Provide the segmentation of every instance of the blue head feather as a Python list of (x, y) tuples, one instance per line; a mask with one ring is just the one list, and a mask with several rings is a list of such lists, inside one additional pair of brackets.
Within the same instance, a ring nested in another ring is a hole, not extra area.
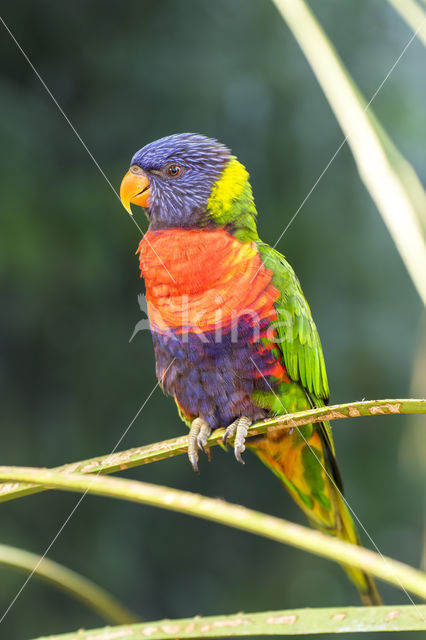
[[(205, 222), (207, 201), (213, 185), (218, 179), (231, 158), (230, 150), (216, 140), (198, 134), (183, 133), (168, 136), (155, 141), (140, 149), (132, 158), (131, 165), (137, 165), (146, 173), (150, 182), (150, 202), (149, 206), (150, 228), (185, 227), (196, 226)], [(178, 164), (182, 172), (176, 177), (170, 177), (167, 170), (171, 163)]]

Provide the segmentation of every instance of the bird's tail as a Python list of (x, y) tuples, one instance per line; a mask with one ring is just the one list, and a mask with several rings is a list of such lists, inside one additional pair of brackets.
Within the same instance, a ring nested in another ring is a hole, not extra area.
[[(323, 532), (359, 546), (360, 542), (354, 523), (343, 498), (343, 488), (334, 453), (329, 423), (319, 423), (296, 428), (291, 433), (287, 430), (272, 431), (264, 436), (247, 439), (247, 448), (251, 449), (269, 469), (276, 474), (290, 494), (306, 515), (311, 524)], [(380, 605), (382, 602), (373, 578), (362, 570), (346, 565), (341, 565), (358, 589), (362, 602), (366, 605)]]

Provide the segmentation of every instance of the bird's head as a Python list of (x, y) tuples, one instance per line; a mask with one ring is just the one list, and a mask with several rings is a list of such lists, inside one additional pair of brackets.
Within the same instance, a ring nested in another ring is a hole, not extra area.
[(120, 195), (122, 203), (128, 212), (132, 213), (130, 203), (146, 207), (151, 229), (182, 227), (202, 227), (210, 224), (223, 225), (232, 225), (234, 217), (238, 217), (242, 225), (242, 219), (248, 216), (252, 221), (249, 226), (254, 224), (255, 209), (247, 172), (231, 153), (227, 147), (217, 141), (198, 134), (183, 133), (171, 135), (152, 142), (138, 151), (131, 160), (130, 167), (121, 184)]

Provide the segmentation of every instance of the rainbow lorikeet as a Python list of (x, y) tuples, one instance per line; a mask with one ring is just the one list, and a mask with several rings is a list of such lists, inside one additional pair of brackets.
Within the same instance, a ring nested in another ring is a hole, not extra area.
[[(141, 274), (145, 280), (148, 314), (154, 346), (157, 376), (164, 392), (175, 399), (180, 416), (190, 429), (188, 454), (193, 467), (198, 471), (198, 449), (203, 450), (213, 429), (226, 426), (224, 439), (233, 438), (235, 457), (240, 461), (245, 447), (254, 452), (278, 477), (314, 526), (327, 533), (359, 545), (354, 523), (342, 497), (342, 485), (329, 423), (317, 423), (245, 439), (247, 429), (254, 420), (325, 405), (329, 397), (327, 378), (320, 340), (308, 306), (295, 273), (282, 255), (259, 239), (256, 224), (257, 213), (247, 171), (226, 146), (204, 136), (186, 133), (168, 136), (145, 146), (135, 154), (121, 185), (121, 200), (130, 214), (130, 203), (145, 207), (150, 227), (138, 246)], [(366, 604), (380, 604), (380, 597), (372, 577), (358, 569), (344, 566)]]

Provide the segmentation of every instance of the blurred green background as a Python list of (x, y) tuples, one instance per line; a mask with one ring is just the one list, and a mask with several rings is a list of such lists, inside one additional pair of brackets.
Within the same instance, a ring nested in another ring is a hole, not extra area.
[[(3, 27), (0, 31), (0, 232), (1, 464), (51, 466), (110, 452), (156, 383), (150, 334), (142, 331), (129, 343), (135, 324), (142, 318), (136, 295), (143, 291), (135, 252), (140, 234)], [(133, 152), (151, 140), (174, 132), (193, 131), (213, 136), (228, 144), (249, 169), (259, 211), (259, 233), (266, 242), (275, 242), (344, 138), (307, 63), (273, 5), (267, 0), (106, 1), (40, 2), (3, 0), (3, 17), (117, 190)], [(95, 497), (86, 497), (48, 554), (103, 585), (147, 619), (309, 606), (358, 604), (356, 592), (338, 567), (323, 559), (243, 533), (176, 514)], [(387, 231), (358, 176), (352, 157), (344, 146), (278, 245), (296, 269), (320, 330), (334, 402), (413, 395), (412, 375), (417, 360), (417, 395), (423, 394), (420, 363), (421, 304)], [(424, 521), (424, 426), (419, 418), (399, 416), (336, 422), (335, 441), (349, 501), (382, 553), (420, 567)], [(384, 0), (312, 3), (318, 17), (367, 99), (372, 95), (408, 41), (412, 33)], [(248, 453), (245, 467), (215, 448), (211, 465), (204, 459), (197, 477), (184, 456), (133, 470), (127, 476), (215, 496), (304, 523), (303, 516), (272, 475)], [(414, 41), (374, 101), (374, 112), (425, 182), (425, 50)], [(0, 626), (0, 637), (14, 640), (104, 624), (101, 619), (67, 597), (32, 578)], [(78, 500), (78, 495), (51, 492), (0, 505), (0, 541), (42, 554)], [(120, 445), (121, 450), (185, 433), (173, 404), (157, 389)], [(23, 583), (24, 576), (0, 566), (0, 617)], [(386, 603), (409, 604), (406, 594), (380, 584)], [(142, 210), (136, 212), (137, 222), (147, 228)]]

